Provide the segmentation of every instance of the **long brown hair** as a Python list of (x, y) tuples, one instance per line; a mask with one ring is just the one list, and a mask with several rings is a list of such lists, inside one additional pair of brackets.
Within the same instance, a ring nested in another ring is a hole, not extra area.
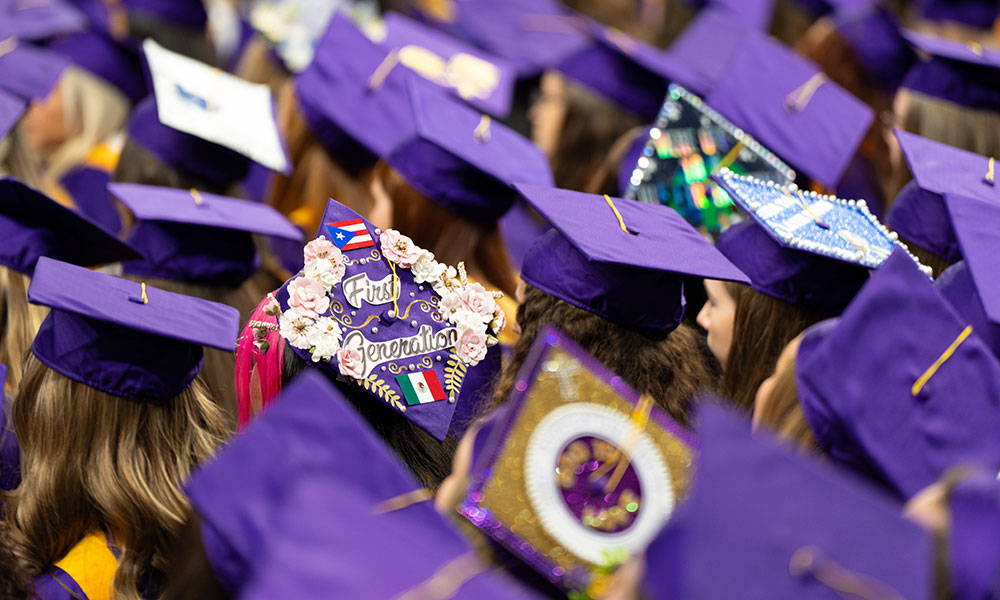
[(4, 541), (13, 551), (23, 572), (33, 577), (45, 572), (87, 534), (101, 530), (113, 534), (121, 555), (114, 579), (114, 596), (120, 600), (141, 600), (140, 588), (163, 581), (167, 548), (180, 528), (189, 506), (180, 486), (195, 466), (210, 457), (225, 438), (223, 418), (198, 379), (176, 397), (164, 403), (139, 402), (107, 394), (52, 371), (31, 354), (26, 361), (24, 382), (12, 406), (12, 422), (21, 446), (22, 484), (7, 496)]
[(438, 261), (452, 266), (463, 260), (471, 273), (481, 275), (489, 285), (508, 295), (513, 295), (517, 286), (513, 268), (497, 223), (476, 223), (462, 217), (434, 202), (409, 185), (397, 171), (381, 160), (375, 167), (374, 177), (381, 181), (393, 204), (392, 227), (410, 237), (417, 246), (433, 252)]
[(782, 351), (789, 342), (811, 325), (822, 320), (821, 316), (810, 312), (793, 304), (776, 299), (741, 284), (729, 282), (725, 286), (736, 302), (731, 346), (722, 378), (721, 393), (738, 407), (749, 413), (753, 410), (755, 394), (760, 384), (774, 372), (777, 361)]
[(663, 339), (652, 339), (552, 296), (527, 284), (524, 303), (518, 309), (518, 319), (522, 332), (514, 348), (511, 359), (505, 363), (500, 379), (494, 390), (494, 405), (505, 402), (515, 382), (517, 375), (541, 328), (549, 323), (557, 326), (640, 393), (650, 394), (671, 417), (683, 425), (689, 424), (693, 397), (699, 392), (714, 389), (717, 379), (707, 345), (702, 337), (686, 324), (682, 324)]
[(801, 334), (789, 342), (785, 350), (790, 353), (789, 359), (780, 363), (773, 373), (773, 383), (768, 397), (759, 413), (755, 417), (755, 421), (776, 433), (781, 438), (792, 443), (802, 450), (818, 454), (822, 453), (814, 435), (808, 424), (800, 404), (796, 380), (796, 365), (795, 356), (802, 338)]
[(42, 322), (48, 313), (48, 308), (29, 303), (27, 299), (27, 290), (31, 282), (27, 276), (0, 265), (0, 362), (8, 367), (6, 381), (12, 395), (17, 391), (21, 378), (23, 360)]

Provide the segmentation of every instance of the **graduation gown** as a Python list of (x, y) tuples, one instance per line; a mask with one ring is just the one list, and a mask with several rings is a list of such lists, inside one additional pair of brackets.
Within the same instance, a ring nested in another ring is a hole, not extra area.
[(103, 532), (96, 532), (88, 535), (79, 542), (44, 575), (35, 578), (34, 590), (38, 600), (111, 600), (113, 579), (118, 565), (116, 558), (109, 547), (107, 538)]

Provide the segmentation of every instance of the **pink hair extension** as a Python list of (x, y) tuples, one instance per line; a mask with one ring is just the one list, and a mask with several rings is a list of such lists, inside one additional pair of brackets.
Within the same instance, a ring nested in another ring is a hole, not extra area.
[(255, 415), (259, 414), (280, 393), (282, 382), (283, 360), (285, 341), (279, 334), (277, 314), (269, 314), (268, 308), (274, 301), (273, 291), (261, 301), (242, 330), (237, 344), (235, 377), (238, 411), (238, 431), (242, 431)]

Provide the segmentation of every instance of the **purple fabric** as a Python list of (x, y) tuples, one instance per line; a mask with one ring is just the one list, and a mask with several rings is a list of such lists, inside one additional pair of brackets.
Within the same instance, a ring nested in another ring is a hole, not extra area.
[(760, 35), (750, 28), (726, 8), (709, 5), (699, 13), (695, 20), (687, 27), (668, 49), (668, 55), (675, 59), (674, 80), (701, 97), (706, 97), (716, 86), (725, 74), (728, 66), (747, 38)]
[(869, 272), (866, 268), (808, 252), (782, 246), (762, 227), (751, 219), (733, 225), (722, 233), (716, 243), (716, 248), (750, 278), (752, 289), (767, 295), (828, 317), (840, 315), (869, 278)]
[(498, 225), (513, 267), (516, 271), (520, 271), (528, 250), (537, 238), (549, 229), (548, 225), (533, 214), (527, 204), (519, 199), (514, 201), (510, 209), (500, 218)]
[(850, 46), (873, 81), (891, 94), (897, 89), (916, 60), (916, 54), (901, 33), (898, 23), (889, 11), (879, 4), (873, 2), (846, 9), (840, 9), (833, 16), (835, 26), (839, 34)]
[[(737, 597), (782, 600), (824, 600), (841, 597), (818, 579), (820, 570), (827, 566), (878, 582), (869, 597), (897, 597), (912, 600), (930, 600), (931, 590), (933, 546), (930, 534), (900, 516), (900, 506), (855, 479), (809, 459), (763, 435), (751, 434), (746, 420), (711, 404), (704, 404), (699, 415), (700, 452), (691, 496), (646, 551), (645, 589), (655, 598), (719, 600)], [(807, 548), (814, 548), (815, 571), (798, 574), (789, 568), (793, 555)]]
[(675, 75), (675, 59), (669, 54), (618, 31), (588, 22), (586, 29), (593, 40), (591, 44), (563, 60), (557, 67), (562, 74), (600, 94), (624, 109), (630, 111), (647, 120), (651, 120), (656, 117), (666, 95), (668, 85)]
[(269, 192), (273, 174), (271, 170), (255, 162), (251, 161), (247, 176), (243, 179), (242, 184), (243, 189), (248, 199), (257, 203), (266, 203)]
[[(242, 434), (194, 473), (185, 488), (192, 504), (203, 520), (203, 532), (210, 526), (217, 541), (205, 544), (212, 566), (229, 565), (234, 572), (216, 573), (220, 581), (230, 581), (236, 594), (248, 583), (247, 573), (237, 572), (244, 569), (264, 568), (259, 556), (283, 515), (289, 516), (288, 497), (295, 489), (293, 483), (318, 479), (337, 484), (347, 494), (362, 490), (374, 499), (369, 508), (379, 501), (412, 491), (419, 487), (341, 394), (319, 373), (308, 369)], [(214, 549), (226, 549), (226, 556), (213, 556)], [(327, 514), (336, 515), (337, 511), (327, 502)]]
[(1000, 103), (1000, 51), (986, 47), (973, 48), (969, 44), (930, 36), (906, 30), (905, 36), (917, 49), (928, 55), (930, 59), (917, 61), (908, 72), (900, 87), (902, 87), (971, 108), (995, 111)]
[(484, 136), (476, 136), (484, 121), (481, 114), (457, 101), (411, 81), (410, 96), (415, 116), (415, 131), (404, 139), (386, 156), (386, 160), (415, 189), (439, 205), (473, 222), (494, 223), (505, 213), (518, 196), (509, 186), (515, 182), (546, 186), (554, 185), (548, 159), (530, 140), (495, 121), (489, 123), (489, 132)]
[(34, 578), (32, 585), (36, 600), (89, 600), (77, 582), (66, 572), (58, 567), (53, 566), (49, 573)]
[(247, 175), (252, 161), (245, 156), (228, 148), (163, 124), (159, 119), (155, 98), (151, 95), (140, 102), (133, 111), (127, 127), (129, 137), (149, 153), (182, 173), (194, 176), (221, 188), (227, 187), (244, 179)]
[(6, 137), (9, 132), (17, 125), (26, 108), (26, 102), (18, 97), (1, 90), (0, 91), (0, 140)]
[(42, 40), (63, 34), (81, 31), (87, 26), (87, 17), (70, 3), (57, 0), (48, 0), (44, 2), (20, 2), (16, 0), (6, 0), (0, 3), (0, 40), (15, 36), (23, 40)]
[(5, 241), (0, 247), (0, 265), (30, 276), (40, 257), (46, 256), (85, 266), (96, 266), (138, 257), (137, 252), (85, 216), (65, 207), (38, 191), (13, 178), (1, 178), (0, 183), (0, 237)]
[(1000, 203), (983, 201), (961, 196), (946, 194), (945, 199), (947, 209), (955, 228), (959, 244), (979, 294), (987, 317), (991, 323), (1000, 323), (1000, 282), (997, 278), (996, 263), (997, 254), (1000, 249)]
[(960, 261), (943, 271), (935, 282), (938, 291), (950, 304), (953, 309), (969, 324), (973, 326), (974, 333), (984, 341), (991, 349), (996, 357), (1000, 360), (1000, 320), (992, 319), (988, 316), (981, 297), (966, 261)]
[(827, 321), (808, 330), (797, 355), (797, 379), (799, 398), (807, 423), (830, 460), (886, 486), (903, 501), (938, 479), (945, 470), (957, 464), (979, 465), (995, 473), (1000, 467), (1000, 439), (993, 434), (1000, 425), (1000, 364), (980, 339), (968, 335), (915, 394), (913, 388), (967, 327), (935, 290), (931, 282), (904, 251), (898, 249), (875, 273), (836, 324)]
[(951, 524), (948, 547), (950, 551), (949, 562), (949, 581), (956, 598), (984, 600), (998, 597), (1000, 593), (1000, 483), (993, 473), (976, 472), (959, 483), (948, 497)]
[(42, 324), (31, 347), (33, 354), (45, 365), (68, 378), (113, 395), (144, 401), (161, 402), (171, 399), (188, 387), (202, 366), (202, 345), (227, 350), (234, 349), (239, 329), (239, 312), (231, 307), (145, 286), (148, 303), (143, 304), (141, 284), (43, 257), (38, 262), (28, 293), (28, 301), (52, 308)]
[[(400, 49), (406, 46), (416, 46), (432, 53), (442, 60), (442, 66), (446, 65), (444, 75), (449, 77), (455, 68), (455, 64), (448, 64), (453, 56), (460, 54), (469, 55), (494, 66), (499, 76), (493, 88), (463, 99), (479, 110), (501, 118), (506, 117), (510, 113), (517, 73), (513, 64), (503, 59), (485, 52), (398, 13), (388, 12), (384, 17), (386, 36), (381, 45), (389, 48)], [(446, 84), (444, 87), (453, 91), (460, 97), (454, 87)]]
[(915, 4), (917, 5), (923, 18), (930, 20), (943, 21), (951, 21), (964, 24), (983, 29), (991, 29), (996, 21), (1000, 7), (995, 0), (916, 0)]
[(886, 217), (886, 225), (905, 239), (950, 263), (954, 263), (962, 258), (951, 222), (946, 209), (943, 197), (939, 194), (922, 189), (916, 180), (912, 180), (902, 188), (890, 208)]
[(864, 199), (870, 212), (882, 223), (885, 215), (885, 202), (879, 180), (873, 163), (860, 153), (853, 156), (835, 189), (835, 193), (838, 197), (848, 199)]
[(456, 439), (460, 439), (477, 418), (487, 413), (493, 402), (492, 390), (494, 382), (498, 380), (502, 369), (501, 351), (493, 351), (488, 353), (485, 359), (477, 365), (468, 369), (451, 423), (451, 431)]
[(110, 180), (110, 174), (105, 170), (85, 166), (74, 169), (62, 177), (61, 184), (72, 198), (78, 210), (106, 230), (117, 235), (121, 233), (122, 225), (120, 216), (113, 200), (108, 192), (107, 187)]
[(710, 4), (724, 8), (733, 12), (734, 16), (751, 28), (766, 33), (770, 28), (775, 7), (775, 0), (709, 0)]
[(8, 53), (0, 55), (0, 88), (27, 101), (46, 98), (56, 86), (69, 60), (62, 55), (47, 49), (32, 46), (23, 42), (15, 42), (19, 45)]
[(798, 4), (812, 16), (817, 19), (826, 15), (834, 9), (831, 3), (825, 0), (796, 0), (797, 5)]
[(251, 569), (248, 562), (252, 557), (243, 556), (233, 548), (212, 524), (202, 518), (200, 528), (202, 545), (207, 559), (216, 579), (224, 589), (232, 595), (242, 588), (243, 584), (248, 580)]
[(835, 187), (875, 117), (872, 109), (828, 79), (820, 84), (808, 100), (795, 107), (788, 104), (802, 94), (803, 87), (820, 72), (816, 66), (775, 41), (761, 36), (750, 36), (730, 63), (726, 74), (706, 98), (707, 103), (795, 168), (829, 188)]
[(626, 226), (638, 234), (624, 232), (604, 197), (584, 193), (525, 185), (515, 185), (522, 196), (556, 228), (540, 237), (527, 252), (521, 274), (524, 281), (558, 298), (624, 326), (654, 337), (663, 337), (679, 324), (684, 314), (683, 275), (747, 282), (747, 277), (676, 213), (668, 207), (614, 199), (614, 204)]
[(141, 61), (136, 51), (129, 49), (98, 32), (91, 31), (83, 33), (77, 33), (60, 38), (50, 46), (53, 50), (65, 56), (77, 66), (104, 80), (122, 92), (134, 105), (149, 93), (144, 77)]
[(989, 168), (989, 159), (978, 154), (957, 148), (897, 129), (894, 131), (907, 164), (914, 178), (921, 188), (938, 194), (951, 193), (1000, 203), (1000, 187), (995, 187), (984, 180)]
[[(0, 396), (0, 436), (0, 491), (13, 491), (20, 483), (20, 453), (19, 444), (13, 428), (9, 423), (10, 399), (5, 390)], [(0, 363), (0, 382), (6, 382), (7, 367)]]
[(204, 30), (207, 25), (207, 14), (202, 0), (121, 0), (130, 14), (149, 16), (183, 27), (200, 30)]

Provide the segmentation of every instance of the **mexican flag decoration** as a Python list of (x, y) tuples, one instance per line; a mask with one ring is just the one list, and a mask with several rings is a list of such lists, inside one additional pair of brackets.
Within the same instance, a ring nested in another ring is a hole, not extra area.
[(414, 373), (404, 374), (397, 376), (396, 380), (403, 393), (408, 405), (413, 405), (429, 403), (445, 399), (446, 395), (433, 369)]

